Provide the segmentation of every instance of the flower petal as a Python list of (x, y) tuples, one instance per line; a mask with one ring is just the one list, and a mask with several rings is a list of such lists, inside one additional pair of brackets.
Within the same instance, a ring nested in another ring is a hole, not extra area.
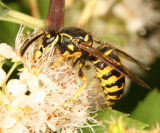
[(8, 45), (5, 43), (1, 43), (0, 46), (0, 55), (5, 57), (9, 59), (10, 58), (12, 58), (16, 56), (16, 54), (12, 47)]
[(15, 79), (13, 79), (9, 81), (7, 85), (8, 91), (9, 94), (10, 92), (13, 96), (24, 95), (27, 90), (27, 85), (22, 81)]
[(6, 72), (2, 69), (0, 69), (0, 83), (1, 85), (3, 81), (4, 82), (6, 78)]

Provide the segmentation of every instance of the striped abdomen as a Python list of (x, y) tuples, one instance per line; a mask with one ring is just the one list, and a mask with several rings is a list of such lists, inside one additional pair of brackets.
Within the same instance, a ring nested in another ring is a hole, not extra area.
[[(117, 71), (113, 68), (107, 65), (98, 59), (94, 57), (89, 58), (94, 65), (96, 69), (96, 75), (99, 80), (101, 87), (103, 90), (107, 105), (107, 106), (111, 106), (113, 104), (122, 97), (125, 85), (125, 76), (119, 72)], [(120, 60), (116, 53), (110, 48), (108, 47), (104, 47), (99, 50), (99, 51), (108, 57), (112, 60), (115, 60), (120, 63)]]

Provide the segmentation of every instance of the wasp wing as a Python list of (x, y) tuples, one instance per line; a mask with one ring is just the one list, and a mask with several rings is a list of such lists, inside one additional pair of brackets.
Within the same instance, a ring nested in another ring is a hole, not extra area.
[(120, 57), (125, 58), (125, 59), (138, 65), (142, 68), (146, 70), (149, 70), (151, 68), (147, 65), (146, 65), (138, 60), (134, 58), (130, 55), (119, 49), (115, 47), (110, 44), (99, 40), (93, 39), (95, 43), (99, 44), (103, 46), (107, 46), (112, 48)]
[(121, 50), (116, 48), (117, 49), (113, 49), (117, 52), (118, 55), (128, 60), (129, 61), (139, 65), (140, 67), (146, 70), (150, 70), (151, 69), (150, 66), (146, 65), (138, 60), (134, 58), (128, 54)]
[(145, 88), (150, 88), (146, 83), (137, 76), (130, 71), (127, 69), (129, 68), (127, 68), (119, 62), (115, 61), (117, 60), (112, 60), (103, 54), (99, 51), (95, 49), (92, 47), (87, 46), (85, 43), (81, 43), (76, 45), (78, 46), (78, 47), (83, 50), (87, 52), (91, 55), (105, 63), (105, 64), (110, 66), (114, 68), (114, 69), (128, 77), (128, 78), (132, 80), (136, 83)]

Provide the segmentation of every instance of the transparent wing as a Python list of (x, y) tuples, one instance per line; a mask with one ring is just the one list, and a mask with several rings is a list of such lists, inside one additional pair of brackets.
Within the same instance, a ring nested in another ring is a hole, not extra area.
[(105, 63), (105, 64), (110, 66), (114, 68), (114, 69), (128, 77), (128, 78), (132, 80), (136, 83), (145, 88), (150, 88), (146, 83), (137, 76), (130, 71), (126, 67), (115, 60), (111, 60), (111, 59), (104, 55), (100, 52), (92, 47), (87, 46), (85, 43), (81, 43), (76, 45), (78, 46), (78, 47), (83, 50), (87, 52), (91, 55)]
[(110, 44), (99, 40), (93, 39), (95, 43), (99, 44), (99, 45), (111, 47), (120, 57), (125, 58), (125, 59), (138, 65), (142, 68), (146, 70), (150, 70), (150, 67), (147, 65), (146, 65), (138, 60), (134, 58), (130, 55), (123, 51), (115, 47)]

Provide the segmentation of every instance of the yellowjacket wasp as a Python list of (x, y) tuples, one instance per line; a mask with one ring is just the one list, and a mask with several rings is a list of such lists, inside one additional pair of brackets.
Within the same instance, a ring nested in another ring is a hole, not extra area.
[[(111, 106), (113, 104), (122, 97), (125, 85), (125, 77), (129, 78), (130, 79), (141, 86), (146, 88), (150, 88), (147, 84), (142, 81), (141, 79), (126, 68), (121, 62), (119, 58), (119, 56), (123, 56), (124, 57), (128, 60), (138, 65), (144, 69), (149, 70), (150, 68), (146, 65), (137, 60), (126, 53), (109, 44), (93, 38), (91, 34), (85, 31), (80, 28), (71, 27), (67, 27), (59, 31), (52, 30), (47, 32), (44, 32), (36, 36), (30, 40), (27, 44), (22, 47), (21, 52), (21, 56), (23, 56), (30, 45), (35, 41), (41, 37), (42, 37), (42, 43), (36, 52), (36, 58), (40, 58), (43, 53), (47, 51), (47, 49), (53, 45), (62, 53), (62, 57), (60, 59), (57, 64), (58, 65), (60, 64), (62, 60), (71, 58), (73, 59), (74, 57), (73, 66), (74, 66), (79, 62), (80, 65), (79, 70), (79, 76), (83, 79), (84, 83), (74, 96), (69, 103), (76, 99), (83, 89), (85, 89), (87, 85), (87, 79), (83, 73), (82, 69), (85, 65), (85, 61), (90, 61), (94, 66), (96, 70), (96, 76), (104, 93), (105, 98), (107, 105), (107, 106)], [(93, 44), (94, 43), (99, 44), (100, 46), (96, 48), (92, 46)]]

